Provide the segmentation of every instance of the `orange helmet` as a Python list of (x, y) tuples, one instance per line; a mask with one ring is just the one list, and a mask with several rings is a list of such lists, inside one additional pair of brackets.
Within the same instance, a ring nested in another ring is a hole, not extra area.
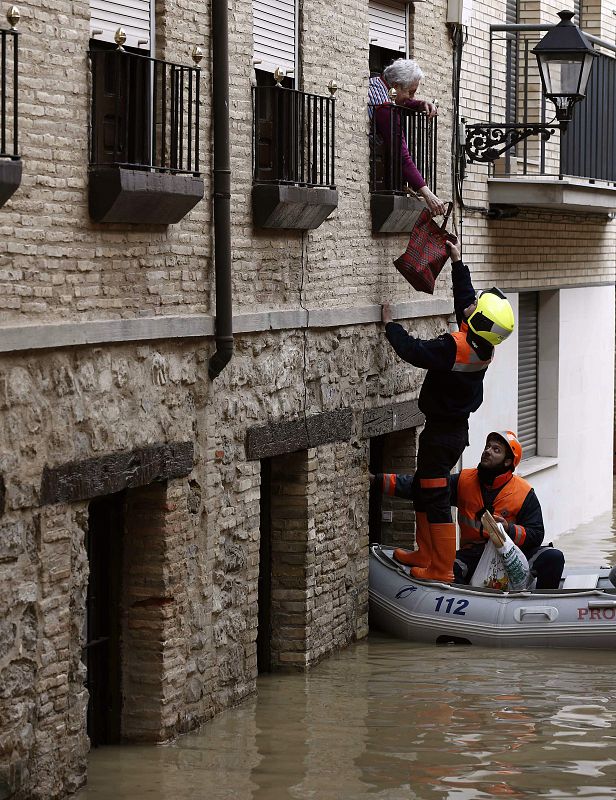
[(491, 437), (496, 436), (504, 441), (511, 452), (511, 455), (513, 459), (513, 470), (517, 467), (522, 458), (522, 446), (516, 434), (510, 430), (503, 430), (499, 431), (493, 431), (489, 433), (487, 439)]

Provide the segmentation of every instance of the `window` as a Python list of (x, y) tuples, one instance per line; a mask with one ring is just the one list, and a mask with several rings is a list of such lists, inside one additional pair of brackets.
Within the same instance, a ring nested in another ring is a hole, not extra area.
[[(19, 35), (15, 29), (0, 29), (0, 144), (0, 208), (6, 203), (20, 185), (22, 172), (22, 164), (19, 152), (19, 115), (18, 64), (19, 56), (18, 39)], [(13, 17), (11, 8), (7, 17), (12, 24)]]
[(154, 3), (149, 0), (116, 0), (112, 2), (108, 0), (90, 0), (91, 22), (91, 37), (99, 41), (113, 43), (116, 31), (121, 26), (127, 35), (126, 47), (141, 48), (147, 51), (153, 50), (153, 26)]
[(121, 50), (103, 42), (91, 40), (90, 56), (92, 81), (91, 128), (91, 167), (115, 165), (131, 168), (190, 173), (196, 175), (199, 171), (200, 71), (195, 68), (154, 59), (143, 53), (125, 48)]
[(524, 458), (529, 458), (537, 454), (537, 408), (538, 386), (538, 292), (527, 292), (519, 295), (518, 324), (518, 427), (517, 434), (522, 445)]
[[(518, 50), (519, 46), (517, 33), (513, 32), (508, 32), (505, 37), (506, 43), (506, 96), (505, 100), (506, 120), (509, 124), (517, 121), (517, 96), (518, 74)], [(519, 22), (518, 5), (519, 0), (507, 0), (506, 9), (506, 25), (514, 25)]]
[(554, 457), (558, 456), (558, 417), (560, 297), (558, 291), (520, 293), (517, 322), (518, 342), (518, 435), (523, 448), (523, 458), (527, 459), (535, 456)]
[(296, 76), (297, 70), (297, 0), (253, 0), (253, 23), (254, 63), (256, 68), (270, 73), (279, 68), (286, 75)]
[(393, 58), (405, 57), (408, 53), (408, 40), (407, 27), (408, 7), (404, 4), (393, 2), (389, 0), (369, 0), (369, 37), (370, 49), (387, 51), (392, 56), (382, 66), (387, 66)]
[(177, 223), (203, 198), (204, 182), (200, 174), (200, 120), (201, 72), (197, 67), (163, 61), (133, 48), (119, 47), (95, 39), (90, 41), (91, 97), (89, 127), (89, 213), (94, 222), (169, 224)]
[(574, 24), (581, 28), (583, 27), (582, 4), (582, 0), (574, 0), (573, 6), (574, 14), (573, 20)]

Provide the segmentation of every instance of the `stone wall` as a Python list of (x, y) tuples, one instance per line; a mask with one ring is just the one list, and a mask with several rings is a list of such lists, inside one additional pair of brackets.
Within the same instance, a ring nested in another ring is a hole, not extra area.
[[(170, 342), (154, 345), (83, 348), (3, 357), (0, 367), (0, 430), (3, 443), (0, 466), (6, 488), (0, 555), (1, 650), (1, 707), (4, 796), (49, 799), (73, 790), (85, 780), (88, 743), (85, 726), (87, 698), (82, 652), (88, 566), (84, 540), (88, 527), (88, 499), (54, 502), (42, 482), (46, 468), (102, 462), (115, 453), (129, 453), (158, 442), (193, 442), (195, 466), (187, 477), (136, 487), (129, 471), (125, 519), (122, 676), (124, 697), (122, 736), (128, 740), (164, 740), (192, 728), (255, 690), (260, 521), (260, 463), (246, 460), (246, 432), (251, 425), (342, 408), (353, 410), (353, 430), (360, 432), (363, 409), (416, 396), (421, 371), (399, 366), (378, 325), (369, 325), (359, 338), (355, 327), (316, 332), (288, 331), (237, 337), (235, 358), (213, 386), (207, 379), (208, 348)], [(302, 573), (304, 597), (301, 666), (306, 667), (367, 632), (367, 441), (326, 445), (306, 451), (305, 513), (306, 567)], [(443, 329), (441, 321), (426, 317), (416, 325), (417, 332), (428, 337)], [(90, 485), (86, 479), (74, 491), (82, 498)], [(291, 636), (281, 625), (282, 638), (288, 653)]]
[[(32, 324), (70, 322), (84, 346), (42, 349), (61, 328), (37, 328), (41, 340), (1, 356), (0, 373), (0, 798), (51, 800), (74, 790), (87, 778), (86, 690), (82, 652), (88, 578), (86, 542), (91, 499), (125, 489), (124, 536), (131, 539), (124, 556), (122, 681), (125, 695), (123, 734), (127, 739), (163, 740), (190, 729), (255, 692), (257, 672), (259, 546), (261, 534), (261, 463), (246, 456), (248, 428), (347, 409), (352, 412), (352, 440), (330, 442), (287, 457), (298, 469), (300, 526), (278, 530), (280, 578), (294, 578), (301, 600), (279, 594), (278, 663), (305, 668), (367, 632), (368, 440), (361, 437), (364, 411), (417, 398), (423, 373), (398, 362), (375, 319), (376, 305), (387, 299), (402, 304), (417, 297), (390, 264), (405, 246), (405, 236), (372, 236), (368, 192), (368, 124), (365, 106), (368, 81), (367, 2), (301, 2), (301, 88), (322, 93), (331, 78), (338, 82), (336, 170), (340, 204), (329, 220), (312, 233), (257, 231), (250, 216), (252, 38), (251, 3), (235, 0), (230, 7), (233, 305), (244, 324), (252, 312), (354, 309), (354, 325), (341, 318), (327, 328), (305, 320), (298, 326), (276, 316), (276, 329), (238, 334), (233, 359), (214, 384), (206, 376), (213, 343), (209, 336), (114, 342), (108, 321), (180, 317), (211, 328), (213, 301), (211, 206), (210, 60), (204, 57), (202, 159), (207, 196), (178, 226), (95, 226), (87, 217), (88, 66), (89, 9), (86, 3), (21, 4), (21, 136), (24, 171), (23, 185), (0, 211), (0, 303), (4, 325), (23, 343)], [(613, 280), (612, 234), (603, 221), (537, 214), (495, 223), (472, 211), (465, 219), (464, 244), (479, 287), (498, 281), (511, 287)], [(451, 48), (445, 23), (445, 0), (415, 4), (412, 50), (426, 71), (421, 95), (439, 99), (439, 194), (450, 199)], [(209, 4), (188, 1), (157, 4), (157, 55), (187, 64), (194, 43), (210, 52)], [(502, 19), (503, 1), (480, 4), (466, 50), (464, 98), (470, 113), (486, 118), (486, 23)], [(68, 500), (46, 501), (41, 487), (45, 471), (96, 460), (104, 489)], [(135, 455), (148, 446), (192, 442), (195, 460), (187, 475), (146, 478)], [(442, 314), (407, 321), (416, 336), (432, 337), (448, 329)], [(466, 196), (469, 204), (485, 204), (485, 167), (470, 170)], [(105, 485), (104, 466), (115, 453), (129, 457), (122, 484)], [(450, 294), (447, 268), (437, 283), (436, 300)], [(402, 459), (412, 467), (411, 443), (401, 436)], [(86, 320), (103, 322), (93, 342)], [(291, 504), (286, 500), (278, 520), (289, 523)], [(396, 542), (410, 541), (404, 530), (395, 529)]]

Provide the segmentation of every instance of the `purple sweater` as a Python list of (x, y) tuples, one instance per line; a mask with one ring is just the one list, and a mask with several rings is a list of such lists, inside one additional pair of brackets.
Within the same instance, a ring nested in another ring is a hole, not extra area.
[[(400, 121), (397, 115), (396, 120), (401, 143), (401, 157), (402, 175), (414, 191), (426, 186), (426, 182), (410, 156), (406, 140), (400, 128)], [(374, 107), (375, 128), (384, 141), (389, 143), (391, 134), (391, 118), (392, 114), (390, 110), (391, 103), (387, 102)], [(386, 93), (388, 88), (382, 78), (372, 78), (369, 99), (373, 102), (378, 102), (377, 97)], [(420, 109), (422, 105), (422, 100), (410, 99), (403, 104), (410, 109)]]

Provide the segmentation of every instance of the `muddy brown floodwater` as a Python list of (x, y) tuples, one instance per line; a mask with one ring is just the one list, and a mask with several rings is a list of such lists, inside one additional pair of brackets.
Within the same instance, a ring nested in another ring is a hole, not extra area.
[[(201, 730), (167, 745), (105, 747), (91, 752), (88, 786), (77, 794), (78, 800), (340, 800), (433, 798), (437, 800), (481, 800), (485, 798), (530, 798), (612, 800), (616, 795), (616, 656), (609, 651), (541, 650), (500, 651), (470, 647), (415, 645), (372, 633), (368, 639), (322, 663), (307, 674), (273, 674), (258, 678), (258, 695), (206, 724)], [(616, 563), (616, 540), (612, 516), (606, 515), (558, 540), (569, 561), (578, 564)]]

